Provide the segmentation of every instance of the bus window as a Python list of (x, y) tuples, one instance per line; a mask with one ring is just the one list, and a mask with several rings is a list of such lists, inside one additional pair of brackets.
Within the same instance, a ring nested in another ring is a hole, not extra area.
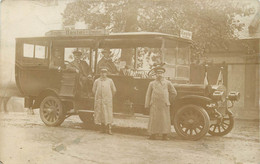
[(190, 54), (189, 50), (189, 46), (185, 46), (187, 47), (180, 47), (179, 50), (177, 61), (178, 64), (183, 65), (188, 65), (189, 63), (189, 52)]
[(74, 48), (65, 48), (64, 53), (64, 61), (67, 62), (72, 62), (74, 60), (73, 51), (76, 51), (78, 49)]
[(97, 64), (97, 71), (99, 74), (99, 69), (102, 67), (107, 67), (109, 71), (110, 74), (120, 74), (118, 73), (127, 67), (133, 69), (134, 67), (132, 59), (131, 58), (130, 64), (126, 64), (130, 61), (125, 61), (128, 60), (127, 56), (133, 56), (134, 52), (134, 48), (122, 48), (124, 49), (118, 48), (114, 48), (112, 49), (106, 48), (102, 49), (98, 49)]
[(34, 44), (24, 43), (23, 46), (23, 58), (22, 63), (23, 65), (32, 66), (39, 65), (43, 66), (47, 66), (48, 64), (48, 46), (44, 46), (44, 43), (40, 43), (38, 42)]
[(29, 58), (33, 58), (34, 56), (34, 45), (32, 44), (24, 44), (23, 51), (23, 56)]
[(164, 61), (166, 64), (172, 65), (176, 65), (176, 63), (177, 49), (175, 48), (165, 48), (165, 52)]
[(164, 51), (165, 49), (164, 53), (165, 51), (164, 60), (165, 65), (164, 68), (166, 69), (165, 76), (166, 78), (173, 79), (177, 76), (175, 75), (176, 71), (176, 64), (177, 48), (175, 47), (173, 48), (165, 48)]
[(177, 69), (176, 73), (176, 77), (180, 79), (184, 79), (189, 80), (190, 72), (189, 59), (190, 47), (186, 44), (180, 44), (180, 46), (178, 52), (177, 64), (178, 64), (176, 69)]
[(62, 69), (64, 65), (63, 54), (63, 48), (59, 47), (56, 47), (52, 49), (52, 54), (50, 63), (49, 67), (51, 68), (55, 68), (62, 67)]
[(64, 61), (67, 62), (72, 62), (74, 59), (73, 52), (77, 50), (78, 51), (80, 51), (82, 53), (81, 60), (87, 62), (87, 64), (90, 64), (90, 48), (65, 48), (64, 51)]
[(136, 60), (137, 65), (137, 69), (140, 70), (150, 70), (153, 66), (157, 64), (161, 64), (162, 62), (162, 53), (160, 49), (158, 48), (139, 47), (138, 47), (137, 50), (137, 62)]
[(44, 51), (46, 50), (45, 46), (36, 45), (35, 48), (35, 58), (41, 59), (45, 59), (46, 52)]

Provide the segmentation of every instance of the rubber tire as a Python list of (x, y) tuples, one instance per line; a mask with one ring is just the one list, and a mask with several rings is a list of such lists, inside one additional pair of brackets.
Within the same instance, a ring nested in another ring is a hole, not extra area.
[[(60, 126), (63, 122), (65, 120), (66, 114), (62, 105), (62, 104), (61, 100), (57, 97), (53, 96), (46, 96), (42, 101), (40, 105), (40, 115), (41, 119), (44, 123), (45, 125), (50, 126)], [(44, 116), (43, 111), (44, 113), (44, 108), (43, 108), (45, 103), (50, 100), (54, 100), (57, 103), (61, 110), (60, 111), (58, 115), (58, 119), (53, 122), (48, 121)]]
[[(208, 114), (204, 108), (200, 106), (189, 104), (191, 105), (185, 105), (178, 109), (174, 116), (174, 121), (173, 119), (174, 127), (176, 132), (182, 139), (189, 140), (198, 140), (205, 136), (208, 132), (210, 124), (210, 119)], [(203, 118), (203, 122), (204, 126), (200, 133), (199, 134), (192, 137), (188, 136), (183, 134), (181, 129), (179, 129), (178, 122), (179, 119), (181, 115), (184, 110), (187, 110), (187, 108), (193, 108), (191, 109), (195, 110), (200, 113)]]
[(232, 113), (228, 113), (229, 121), (230, 119), (230, 124), (228, 128), (224, 131), (219, 133), (220, 132), (216, 133), (210, 130), (212, 129), (209, 129), (208, 133), (213, 136), (223, 136), (227, 134), (233, 129), (234, 125), (234, 117)]

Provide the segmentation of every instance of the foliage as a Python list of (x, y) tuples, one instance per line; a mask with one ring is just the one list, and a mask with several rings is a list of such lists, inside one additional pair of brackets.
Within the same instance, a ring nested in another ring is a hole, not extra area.
[(195, 0), (156, 0), (152, 1), (144, 0), (119, 0), (115, 1), (107, 0), (100, 1), (82, 0), (78, 0), (69, 4), (68, 4), (63, 14), (64, 21), (64, 25), (71, 25), (78, 21), (84, 20), (92, 29), (105, 28), (112, 32), (144, 31), (169, 33), (170, 34), (179, 35), (180, 29), (190, 30), (193, 34), (192, 51), (192, 59), (197, 61), (212, 47), (226, 48), (229, 41), (237, 38), (236, 32), (242, 30), (244, 26), (237, 18), (237, 16), (243, 17), (252, 14), (255, 10), (248, 4), (234, 0)]

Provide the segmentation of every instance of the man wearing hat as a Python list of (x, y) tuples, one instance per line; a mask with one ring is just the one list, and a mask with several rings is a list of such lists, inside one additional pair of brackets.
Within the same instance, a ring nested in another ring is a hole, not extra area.
[(176, 89), (174, 87), (170, 81), (166, 80), (163, 76), (165, 69), (161, 67), (154, 68), (156, 79), (149, 84), (148, 89), (146, 95), (145, 104), (145, 108), (149, 108), (150, 110), (150, 114), (148, 126), (148, 132), (150, 135), (149, 139), (156, 139), (157, 134), (158, 134), (162, 135), (162, 139), (165, 140), (169, 140), (168, 135), (171, 131), (170, 109), (170, 102), (172, 102), (170, 98), (174, 99), (177, 95)]
[(87, 92), (88, 90), (86, 83), (88, 81), (88, 77), (91, 73), (91, 69), (89, 65), (84, 61), (81, 60), (82, 52), (77, 50), (73, 52), (74, 60), (68, 64), (67, 69), (72, 71), (75, 72), (79, 73), (79, 80), (80, 90)]
[(118, 73), (118, 69), (117, 68), (113, 62), (110, 56), (111, 52), (110, 49), (104, 49), (102, 52), (103, 56), (104, 55), (100, 61), (99, 60), (97, 67), (99, 71), (101, 69), (99, 68), (106, 67), (108, 69), (108, 73), (110, 74), (114, 74)]
[(96, 124), (101, 124), (101, 130), (102, 132), (106, 132), (111, 135), (112, 134), (111, 129), (111, 125), (113, 121), (113, 97), (116, 92), (116, 88), (114, 84), (113, 80), (107, 77), (108, 70), (106, 67), (102, 67), (101, 69), (100, 67), (100, 72), (101, 76), (97, 79), (95, 81), (93, 85), (93, 89), (92, 90), (95, 96), (94, 109), (94, 120)]

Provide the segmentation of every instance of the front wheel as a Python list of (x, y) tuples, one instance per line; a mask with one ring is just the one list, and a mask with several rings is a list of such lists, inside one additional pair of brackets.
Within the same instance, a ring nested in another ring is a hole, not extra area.
[(216, 124), (214, 124), (210, 125), (210, 129), (209, 129), (208, 133), (213, 136), (223, 136), (227, 134), (233, 129), (234, 123), (234, 118), (232, 113), (230, 112), (229, 112)]
[(177, 134), (183, 138), (183, 139), (190, 140), (197, 140), (201, 138), (206, 135), (209, 129), (210, 121), (210, 119), (208, 114), (205, 109), (199, 106), (195, 105), (186, 105), (177, 110), (177, 111), (174, 117), (174, 126)]
[(54, 96), (48, 96), (44, 98), (40, 105), (40, 116), (43, 122), (48, 126), (59, 126), (65, 119), (65, 111), (63, 110), (62, 103), (60, 99)]

